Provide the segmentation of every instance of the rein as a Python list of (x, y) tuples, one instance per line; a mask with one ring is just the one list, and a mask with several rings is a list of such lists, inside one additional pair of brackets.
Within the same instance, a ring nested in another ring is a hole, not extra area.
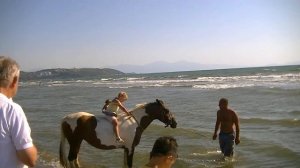
[(136, 122), (138, 126), (139, 127), (140, 127), (140, 123), (139, 122), (133, 114), (131, 113), (132, 114), (128, 117), (132, 117)]
[[(135, 112), (134, 111), (136, 110), (133, 110), (129, 113), (132, 114), (128, 117), (132, 117), (136, 122), (138, 126), (137, 128), (139, 128), (143, 130), (145, 129), (141, 127), (143, 126), (140, 125), (140, 123), (136, 118), (134, 114)], [(145, 106), (141, 107), (144, 108), (145, 108)]]

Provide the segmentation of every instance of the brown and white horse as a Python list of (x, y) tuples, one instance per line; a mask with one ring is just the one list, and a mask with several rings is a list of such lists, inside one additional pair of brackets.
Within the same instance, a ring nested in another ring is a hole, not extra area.
[[(132, 167), (133, 156), (135, 147), (139, 144), (143, 131), (150, 125), (153, 120), (157, 119), (164, 123), (166, 127), (171, 126), (171, 128), (176, 128), (177, 123), (174, 117), (162, 101), (157, 99), (156, 102), (141, 105), (133, 110), (131, 117), (123, 113), (118, 117), (119, 123), (120, 135), (125, 142), (121, 144), (117, 142), (115, 136), (111, 122), (104, 117), (96, 117), (95, 115), (85, 112), (80, 112), (69, 114), (62, 119), (61, 126), (60, 158), (60, 162), (63, 167), (72, 168), (79, 168), (78, 154), (82, 141), (84, 140), (94, 147), (107, 150), (119, 148), (124, 148), (124, 167)], [(69, 151), (68, 158), (66, 157), (65, 146), (66, 138), (69, 144)]]

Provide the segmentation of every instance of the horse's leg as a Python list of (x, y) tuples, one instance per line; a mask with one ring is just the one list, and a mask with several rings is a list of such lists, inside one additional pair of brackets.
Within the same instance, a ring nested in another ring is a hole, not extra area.
[(83, 139), (76, 139), (71, 142), (70, 143), (70, 148), (69, 152), (68, 159), (71, 164), (71, 167), (79, 168), (78, 155), (80, 147), (82, 140)]
[(72, 131), (70, 127), (66, 122), (62, 122), (61, 127), (61, 135), (60, 148), (59, 152), (60, 156), (60, 164), (65, 168), (69, 168), (68, 161), (66, 157), (65, 150), (66, 137), (68, 140), (72, 135)]
[(123, 166), (123, 168), (126, 168), (128, 165), (127, 161), (128, 155), (128, 150), (126, 147), (124, 150)]
[(132, 168), (133, 159), (134, 149), (134, 147), (131, 151), (131, 153), (129, 153), (129, 151), (126, 147), (124, 150), (124, 167)]
[(76, 166), (79, 167), (80, 167), (79, 160), (78, 159), (78, 155), (77, 158), (75, 161)]

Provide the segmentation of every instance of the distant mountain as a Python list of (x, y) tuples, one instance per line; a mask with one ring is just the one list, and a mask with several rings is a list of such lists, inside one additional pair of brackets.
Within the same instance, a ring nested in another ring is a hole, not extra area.
[(64, 69), (59, 68), (57, 69), (47, 69), (34, 72), (21, 72), (21, 80), (27, 81), (30, 80), (38, 80), (57, 79), (91, 79), (116, 76), (123, 75), (124, 75), (124, 73), (120, 71), (113, 69), (106, 68), (102, 69), (94, 68), (84, 68)]
[(230, 66), (220, 65), (208, 65), (196, 63), (181, 61), (173, 63), (163, 62), (164, 61), (160, 61), (158, 62), (154, 62), (149, 64), (141, 65), (133, 65), (125, 64), (111, 67), (111, 68), (119, 70), (123, 72), (130, 73), (148, 73), (167, 72), (185, 71), (202, 70), (212, 69), (221, 68), (227, 68)]

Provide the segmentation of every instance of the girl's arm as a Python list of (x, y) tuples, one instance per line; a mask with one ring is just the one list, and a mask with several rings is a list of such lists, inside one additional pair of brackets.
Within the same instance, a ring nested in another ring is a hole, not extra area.
[(128, 115), (132, 115), (130, 113), (123, 105), (120, 101), (116, 99), (116, 101), (118, 104), (119, 108), (123, 111)]

